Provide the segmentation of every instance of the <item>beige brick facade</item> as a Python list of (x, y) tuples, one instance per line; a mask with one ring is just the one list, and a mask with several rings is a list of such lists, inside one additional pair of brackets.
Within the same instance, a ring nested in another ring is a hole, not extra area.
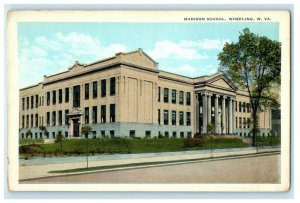
[[(218, 73), (208, 76), (191, 78), (158, 70), (157, 63), (140, 49), (136, 51), (125, 53), (118, 53), (113, 57), (94, 62), (86, 65), (77, 62), (65, 72), (49, 76), (44, 76), (43, 82), (33, 86), (20, 89), (20, 137), (26, 137), (29, 129), (32, 133), (32, 138), (55, 138), (60, 130), (65, 137), (79, 137), (81, 125), (90, 124), (93, 129), (91, 136), (102, 137), (106, 136), (115, 137), (153, 137), (160, 135), (172, 137), (191, 137), (196, 133), (207, 134), (207, 124), (212, 123), (215, 127), (215, 132), (219, 134), (236, 134), (240, 136), (248, 136), (251, 124), (250, 119), (249, 99), (246, 93), (237, 90), (222, 74)], [(260, 113), (260, 127), (264, 133), (269, 133), (271, 124), (270, 110)], [(45, 126), (49, 134), (45, 135), (40, 131), (39, 126)]]

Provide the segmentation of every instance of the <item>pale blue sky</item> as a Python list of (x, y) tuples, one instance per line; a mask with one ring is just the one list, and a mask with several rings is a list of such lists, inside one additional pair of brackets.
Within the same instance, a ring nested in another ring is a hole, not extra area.
[(112, 56), (117, 52), (126, 52), (135, 50), (140, 47), (159, 64), (159, 69), (187, 76), (194, 77), (213, 73), (217, 71), (219, 63), (216, 56), (221, 52), (224, 42), (236, 42), (240, 33), (244, 28), (248, 27), (250, 31), (268, 37), (273, 40), (279, 40), (279, 23), (35, 23), (26, 22), (18, 24), (18, 31), (19, 87), (21, 88), (43, 81), (43, 75), (48, 75), (67, 70), (77, 60), (82, 63), (89, 63), (107, 57)]

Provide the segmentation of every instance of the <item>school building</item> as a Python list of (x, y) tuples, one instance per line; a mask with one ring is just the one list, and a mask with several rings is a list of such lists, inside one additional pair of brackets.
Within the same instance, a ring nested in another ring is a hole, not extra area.
[[(208, 134), (208, 125), (214, 125), (214, 134), (233, 135), (245, 137), (250, 135), (251, 123), (251, 109), (247, 92), (238, 89), (220, 72), (207, 76), (202, 76), (193, 78), (163, 71), (158, 69), (158, 64), (139, 48), (138, 50), (126, 53), (117, 53), (115, 56), (88, 64), (81, 64), (77, 62), (67, 70), (50, 76), (44, 76), (43, 81), (35, 85), (20, 89), (19, 138), (55, 138), (60, 131), (66, 137), (81, 137), (81, 126), (88, 124), (93, 128), (90, 137), (154, 137), (159, 135), (178, 138), (191, 137), (196, 134)], [(259, 116), (259, 126), (261, 135), (269, 135), (272, 126), (271, 109), (265, 109)], [(41, 131), (40, 126), (45, 126), (48, 133)]]

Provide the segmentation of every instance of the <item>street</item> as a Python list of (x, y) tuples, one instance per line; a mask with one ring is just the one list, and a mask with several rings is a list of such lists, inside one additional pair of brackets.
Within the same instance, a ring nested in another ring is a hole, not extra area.
[(273, 154), (271, 155), (266, 155), (254, 157), (233, 158), (224, 160), (202, 161), (194, 163), (189, 163), (173, 165), (151, 167), (101, 172), (96, 172), (83, 174), (54, 177), (49, 177), (31, 180), (21, 181), (21, 183), (279, 183), (280, 179), (280, 154)]

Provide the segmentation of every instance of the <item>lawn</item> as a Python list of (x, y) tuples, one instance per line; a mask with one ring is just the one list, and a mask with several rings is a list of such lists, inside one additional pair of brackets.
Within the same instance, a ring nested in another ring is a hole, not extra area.
[(25, 139), (19, 139), (19, 145), (29, 144), (33, 144), (44, 143), (44, 140), (42, 139), (35, 139), (27, 138)]
[(192, 147), (186, 147), (184, 144), (187, 139), (170, 138), (152, 139), (131, 139), (127, 138), (109, 139), (71, 139), (63, 140), (61, 148), (61, 143), (43, 144), (33, 144), (20, 146), (19, 150), (21, 157), (32, 156), (50, 156), (73, 155), (82, 155), (86, 153), (86, 143), (88, 140), (88, 150), (91, 155), (98, 154), (133, 153), (147, 153), (180, 151), (195, 150), (203, 150), (212, 148), (216, 149), (227, 148), (234, 148), (247, 147), (250, 145), (244, 142), (238, 138), (234, 138), (216, 137), (212, 139), (208, 138), (204, 138), (204, 144), (200, 146)]
[(281, 140), (280, 137), (276, 136), (263, 137), (259, 136), (261, 137), (257, 137), (257, 146), (272, 146), (279, 145), (281, 144)]

